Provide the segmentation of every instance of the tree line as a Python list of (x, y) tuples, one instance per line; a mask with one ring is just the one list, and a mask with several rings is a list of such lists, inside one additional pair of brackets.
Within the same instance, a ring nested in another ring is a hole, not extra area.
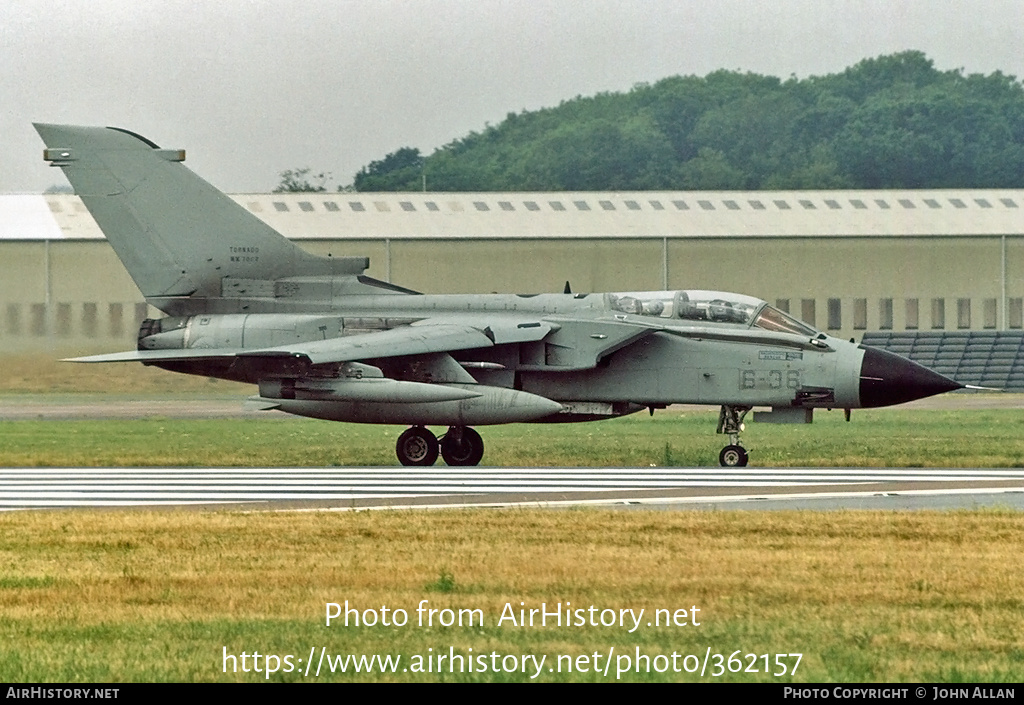
[(353, 182), (356, 191), (419, 191), (425, 181), (431, 191), (743, 190), (869, 188), (1024, 188), (1024, 90), (1015, 77), (1000, 73), (966, 75), (963, 70), (939, 71), (922, 52), (910, 51), (861, 61), (840, 73), (797, 79), (720, 70), (703, 77), (675, 76), (622, 93), (606, 93), (564, 101), (556, 107), (510, 114), (499, 124), (464, 136), (424, 156), (415, 148), (405, 147), (360, 169)]

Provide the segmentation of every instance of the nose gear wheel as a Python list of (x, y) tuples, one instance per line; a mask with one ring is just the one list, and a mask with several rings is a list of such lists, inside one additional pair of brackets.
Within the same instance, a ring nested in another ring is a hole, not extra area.
[(719, 457), (720, 464), (724, 467), (746, 467), (749, 457), (747, 452), (740, 444), (740, 434), (744, 427), (743, 420), (752, 407), (723, 405), (720, 412), (717, 433), (730, 435), (730, 444), (721, 450)]
[(748, 453), (742, 446), (736, 445), (729, 445), (722, 449), (719, 456), (720, 464), (724, 467), (746, 467), (748, 460)]

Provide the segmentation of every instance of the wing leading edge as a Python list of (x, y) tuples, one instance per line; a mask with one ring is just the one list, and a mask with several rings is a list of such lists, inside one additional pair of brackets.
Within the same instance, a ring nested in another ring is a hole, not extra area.
[(73, 358), (67, 361), (85, 363), (178, 361), (244, 357), (283, 358), (301, 358), (312, 364), (320, 364), (455, 351), (491, 347), (515, 338), (539, 340), (552, 331), (553, 325), (531, 323), (525, 327), (516, 326), (513, 330), (518, 333), (518, 337), (503, 327), (481, 329), (473, 326), (448, 323), (403, 326), (387, 330), (282, 346), (255, 349), (233, 348), (201, 348), (138, 350)]

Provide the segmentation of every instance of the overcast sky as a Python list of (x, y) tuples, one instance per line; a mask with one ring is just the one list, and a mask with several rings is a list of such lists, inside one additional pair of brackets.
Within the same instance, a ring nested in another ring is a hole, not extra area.
[(359, 167), (405, 145), (428, 152), (472, 130), (500, 122), (508, 112), (551, 106), (575, 96), (622, 90), (673, 75), (703, 75), (720, 68), (789, 77), (834, 73), (864, 58), (911, 49), (924, 51), (940, 69), (964, 68), (968, 73), (1002, 72), (1024, 78), (1024, 2), (1017, 0), (240, 0), (3, 0), (0, 11), (0, 193), (31, 193), (64, 181), (60, 172), (45, 166), (31, 121), (118, 126), (140, 133), (164, 147), (188, 149), (188, 166), (226, 192), (270, 191), (284, 169), (305, 166), (334, 174), (333, 184), (348, 184)]

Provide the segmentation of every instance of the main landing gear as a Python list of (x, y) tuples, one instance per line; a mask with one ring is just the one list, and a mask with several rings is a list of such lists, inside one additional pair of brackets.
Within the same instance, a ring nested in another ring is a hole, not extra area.
[(743, 419), (752, 407), (722, 405), (720, 413), (717, 432), (730, 435), (730, 444), (721, 450), (719, 457), (720, 464), (725, 467), (745, 467), (748, 462), (748, 453), (740, 444), (739, 434), (744, 428)]
[(396, 445), (396, 453), (401, 464), (407, 466), (432, 466), (440, 454), (448, 466), (477, 466), (483, 457), (484, 445), (481, 436), (472, 428), (460, 426), (451, 426), (440, 441), (428, 430), (421, 426), (415, 426), (408, 429), (399, 436)]

